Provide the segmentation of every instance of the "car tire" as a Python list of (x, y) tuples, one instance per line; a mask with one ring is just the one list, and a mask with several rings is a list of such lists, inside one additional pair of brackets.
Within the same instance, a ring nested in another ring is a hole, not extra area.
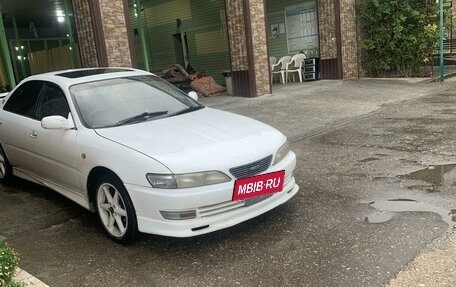
[(103, 175), (97, 180), (96, 185), (95, 204), (99, 220), (109, 237), (115, 242), (125, 244), (132, 242), (136, 239), (138, 232), (136, 215), (133, 204), (123, 183), (116, 177), (107, 175)]
[(12, 168), (1, 146), (0, 147), (0, 183), (4, 184), (8, 184), (11, 180), (13, 176), (12, 169)]

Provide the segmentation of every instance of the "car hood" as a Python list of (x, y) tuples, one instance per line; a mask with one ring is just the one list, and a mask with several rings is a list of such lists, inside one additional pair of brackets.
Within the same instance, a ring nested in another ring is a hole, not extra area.
[(177, 116), (135, 124), (95, 130), (99, 135), (149, 156), (159, 161), (165, 165), (174, 173), (182, 173), (199, 171), (218, 170), (226, 171), (230, 168), (258, 160), (275, 153), (285, 140), (285, 136), (275, 129), (261, 122), (242, 116), (205, 107), (197, 111)]

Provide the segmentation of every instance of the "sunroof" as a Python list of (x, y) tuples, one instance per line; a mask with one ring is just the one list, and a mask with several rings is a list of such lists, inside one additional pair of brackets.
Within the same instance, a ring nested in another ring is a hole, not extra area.
[(55, 74), (58, 76), (60, 76), (68, 78), (77, 78), (101, 74), (112, 73), (121, 72), (134, 71), (130, 69), (116, 68), (101, 68), (99, 69), (94, 69), (80, 70)]

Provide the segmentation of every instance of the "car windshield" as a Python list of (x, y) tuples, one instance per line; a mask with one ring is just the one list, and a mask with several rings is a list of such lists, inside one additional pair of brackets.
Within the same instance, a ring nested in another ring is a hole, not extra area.
[(156, 76), (148, 75), (138, 76), (110, 79), (84, 83), (75, 85), (70, 88), (70, 91), (73, 96), (76, 106), (82, 121), (88, 128), (101, 128), (117, 126), (136, 123), (176, 115), (193, 111), (203, 107), (197, 102), (169, 83)]

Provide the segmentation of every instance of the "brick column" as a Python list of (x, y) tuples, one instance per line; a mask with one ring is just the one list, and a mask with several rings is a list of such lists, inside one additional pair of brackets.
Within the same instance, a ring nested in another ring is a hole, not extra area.
[(322, 79), (337, 79), (342, 77), (340, 53), (340, 20), (338, 15), (339, 5), (334, 2), (338, 0), (317, 0), (318, 10), (319, 30), (321, 75)]
[(358, 32), (356, 18), (355, 0), (340, 0), (340, 4), (341, 34), (342, 57), (342, 61), (343, 79), (354, 79), (359, 77), (358, 44)]
[(128, 11), (127, 0), (72, 0), (76, 22), (82, 65), (84, 67), (98, 67), (102, 66), (119, 67), (131, 67), (133, 62), (133, 56), (131, 52), (132, 44), (128, 20)]
[(269, 61), (267, 45), (267, 36), (265, 16), (265, 0), (250, 0), (249, 3), (250, 13), (249, 11), (250, 17), (251, 39), (254, 52), (252, 53), (255, 73), (256, 89), (256, 94), (259, 96), (271, 93), (271, 87), (269, 69)]
[(320, 46), (320, 57), (322, 60), (333, 59), (337, 58), (336, 33), (335, 13), (334, 0), (319, 0), (318, 3), (319, 32)]
[(269, 64), (267, 46), (264, 0), (232, 0), (225, 1), (227, 17), (227, 23), (231, 60), (233, 85), (235, 95), (240, 96), (258, 96), (271, 93), (271, 87), (269, 73)]
[[(452, 29), (452, 39), (456, 39), (456, 24), (455, 26), (456, 20), (456, 0), (452, 0), (451, 2), (452, 8), (451, 6), (452, 20), (452, 24), (453, 22)], [(452, 52), (454, 52), (453, 50)]]
[(126, 16), (129, 12), (124, 10), (124, 0), (99, 0), (102, 24), (108, 60), (108, 66), (115, 66), (132, 67), (132, 61), (128, 36)]
[(361, 56), (361, 40), (357, 23), (355, 4), (356, 0), (320, 0), (318, 3), (319, 21), (320, 41), (320, 53), (323, 78), (335, 78), (350, 79), (359, 78), (363, 73), (360, 63)]
[(93, 23), (91, 16), (90, 6), (89, 1), (85, 0), (72, 0), (74, 14), (77, 28), (78, 42), (82, 67), (99, 67), (98, 59), (97, 50), (94, 32)]

